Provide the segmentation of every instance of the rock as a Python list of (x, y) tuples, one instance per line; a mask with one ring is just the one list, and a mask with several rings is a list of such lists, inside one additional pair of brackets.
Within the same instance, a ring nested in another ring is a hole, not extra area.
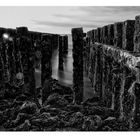
[(9, 118), (13, 120), (16, 119), (17, 116), (20, 110), (20, 105), (16, 105), (14, 106), (8, 110), (7, 109), (7, 113), (6, 113)]
[(116, 120), (116, 118), (114, 117), (109, 117), (103, 121), (105, 122), (103, 123), (107, 124), (111, 122), (115, 122)]
[(17, 89), (12, 86), (8, 84), (7, 83), (5, 90), (4, 97), (5, 99), (9, 99), (14, 98), (20, 95), (21, 94), (20, 89)]
[(48, 117), (48, 116), (44, 118), (43, 119), (41, 115), (40, 117), (38, 117), (35, 119), (31, 120), (31, 124), (35, 126), (43, 128), (52, 127), (53, 125), (57, 125), (58, 119), (60, 119), (56, 116), (57, 117)]
[(10, 120), (6, 123), (5, 123), (4, 127), (7, 128), (11, 128), (16, 127), (21, 124), (24, 123), (25, 120), (30, 118), (32, 116), (25, 113), (20, 113), (18, 114), (16, 119), (11, 121)]
[(80, 105), (73, 104), (75, 105), (70, 104), (66, 106), (66, 110), (69, 111), (77, 112), (82, 110), (82, 106)]
[(66, 127), (64, 128), (57, 128), (56, 131), (79, 131), (79, 129), (77, 128), (70, 127)]
[(102, 124), (103, 123), (101, 117), (97, 115), (96, 115), (92, 118), (94, 118), (95, 126), (94, 124), (95, 129), (99, 128)]
[(0, 92), (0, 100), (4, 99), (5, 90), (3, 89), (1, 89)]
[(110, 116), (114, 116), (114, 111), (112, 109), (104, 107), (98, 106), (87, 106), (89, 107), (85, 107), (83, 111), (85, 115), (98, 115), (103, 119), (104, 119)]
[(33, 102), (29, 101), (25, 101), (20, 108), (20, 112), (29, 114), (33, 114), (37, 112), (38, 109), (36, 104)]
[(100, 101), (100, 97), (92, 97), (94, 98), (87, 99), (87, 100), (83, 102), (83, 105), (91, 105), (96, 103)]
[(0, 101), (0, 111), (3, 111), (7, 109), (8, 108), (10, 108), (11, 104), (12, 104), (10, 100), (4, 100)]
[(69, 102), (70, 103), (72, 103), (73, 99), (73, 96), (71, 95), (63, 95), (63, 98)]
[(31, 118), (34, 119), (38, 119), (36, 118), (45, 119), (49, 119), (51, 117), (50, 113), (44, 112), (41, 114), (40, 113), (37, 117)]
[(56, 100), (60, 100), (58, 99), (61, 98), (59, 94), (58, 93), (54, 93), (49, 96), (48, 97), (45, 103), (44, 104), (45, 107), (47, 104), (54, 104), (58, 101)]
[(75, 112), (77, 113), (73, 113), (70, 117), (69, 122), (69, 126), (72, 127), (78, 128), (81, 129), (82, 128), (83, 118), (83, 114), (80, 112)]
[(6, 131), (4, 127), (2, 126), (0, 126), (0, 131)]
[(104, 120), (103, 124), (101, 129), (105, 129), (103, 128), (107, 126), (110, 128), (114, 131), (128, 131), (129, 129), (128, 123), (126, 121), (117, 119), (114, 117), (108, 117), (108, 118)]
[(90, 131), (95, 130), (95, 123), (93, 118), (91, 117), (85, 116), (84, 119), (84, 121), (82, 125), (82, 130), (86, 131)]
[(102, 120), (100, 116), (96, 115), (93, 116), (89, 115), (91, 116), (86, 116), (84, 117), (84, 121), (82, 126), (82, 130), (87, 131), (93, 131), (98, 130), (98, 129), (102, 124)]
[(25, 122), (14, 129), (14, 131), (29, 131), (31, 127), (30, 121), (29, 120), (25, 120)]
[(55, 116), (60, 114), (62, 111), (62, 110), (58, 108), (49, 107), (45, 107), (41, 109), (40, 112), (41, 113), (46, 112), (48, 112), (52, 115), (50, 116)]
[(25, 101), (29, 98), (27, 96), (23, 95), (19, 96), (14, 100), (19, 101)]
[(102, 129), (102, 131), (113, 131), (113, 129), (112, 128), (108, 126), (104, 126)]
[(0, 111), (0, 125), (1, 127), (3, 123), (7, 120), (7, 115), (6, 117), (2, 111)]
[(64, 97), (60, 95), (57, 93), (53, 93), (55, 94), (51, 94), (47, 99), (43, 106), (50, 104), (51, 105), (58, 107), (65, 107), (68, 103), (68, 101), (67, 100), (63, 98)]

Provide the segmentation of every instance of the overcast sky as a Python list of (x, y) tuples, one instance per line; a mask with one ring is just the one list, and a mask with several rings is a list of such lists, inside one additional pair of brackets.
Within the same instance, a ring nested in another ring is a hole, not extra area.
[(94, 28), (103, 26), (112, 23), (129, 19), (135, 19), (135, 15), (140, 15), (140, 7), (99, 7), (95, 6), (89, 7), (79, 7), (75, 6), (71, 7), (58, 7), (52, 6), (54, 7), (0, 7), (0, 26), (2, 27), (11, 28), (15, 28), (19, 26), (26, 26), (31, 30), (52, 33), (57, 33), (62, 34), (71, 33), (71, 28), (74, 27), (83, 27), (84, 31), (87, 31)]

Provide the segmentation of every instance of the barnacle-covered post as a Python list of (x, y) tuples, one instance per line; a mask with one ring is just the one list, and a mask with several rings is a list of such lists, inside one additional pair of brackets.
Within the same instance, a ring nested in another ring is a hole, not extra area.
[(140, 52), (140, 40), (139, 42), (140, 34), (140, 16), (136, 16), (135, 19), (135, 26), (134, 39), (134, 52)]
[[(94, 55), (95, 59), (94, 57), (95, 63), (95, 70), (93, 84), (94, 92), (97, 93), (100, 98), (101, 98), (102, 94), (102, 67), (103, 69), (102, 64), (102, 55), (103, 49), (102, 51), (102, 46), (100, 43), (99, 45), (97, 44), (95, 45), (94, 46), (94, 50), (92, 50), (96, 52), (94, 53), (95, 57)], [(101, 33), (100, 35), (101, 31), (101, 28), (97, 28), (95, 34), (96, 40), (99, 44), (101, 41)]]
[[(112, 70), (113, 56), (109, 56), (108, 53), (110, 51), (108, 47), (106, 47), (102, 46), (102, 100), (105, 106), (111, 108), (112, 106)], [(105, 26), (101, 29), (102, 31), (102, 35), (101, 33), (102, 39), (102, 43), (105, 44), (112, 45), (110, 44), (109, 44), (108, 40), (109, 40), (111, 36), (109, 35), (114, 34), (114, 27), (113, 30), (110, 30), (110, 26)]]
[[(121, 103), (121, 98), (122, 94), (120, 92), (122, 87), (122, 83), (123, 79), (122, 80), (123, 75), (122, 68), (122, 64), (117, 61), (114, 58), (113, 61), (112, 69), (113, 79), (112, 78), (113, 85), (113, 103), (115, 104), (113, 104), (116, 115), (116, 117), (119, 117), (120, 116), (121, 106), (120, 107)], [(114, 43), (114, 47), (120, 48), (121, 50), (122, 46), (122, 38), (123, 26), (123, 22), (118, 22), (114, 24), (114, 38), (115, 42)], [(116, 56), (117, 58), (118, 52), (114, 52), (114, 56), (112, 56), (112, 58)]]
[(110, 24), (107, 26), (107, 30), (108, 34), (107, 32), (108, 36), (107, 34), (108, 38), (107, 41), (108, 39), (107, 44), (110, 45), (114, 45), (114, 41), (113, 43), (114, 39), (114, 24)]
[(107, 40), (108, 42), (107, 37), (108, 35), (107, 30), (107, 26), (104, 26), (102, 29), (102, 37), (103, 39), (102, 40), (103, 44), (107, 44)]
[(3, 75), (4, 71), (4, 63), (2, 55), (2, 42), (0, 42), (0, 89), (3, 89), (4, 87), (4, 73)]
[[(139, 95), (140, 91), (140, 58), (139, 56), (139, 61), (137, 63), (137, 67), (136, 65), (137, 69), (137, 71), (136, 80), (134, 84), (133, 82), (133, 88), (130, 88), (134, 90), (131, 90), (132, 92), (135, 96), (135, 110), (133, 116), (134, 114), (134, 121), (137, 126), (139, 126), (140, 124), (140, 93)], [(140, 39), (139, 41), (140, 33), (140, 15), (138, 16), (136, 16), (135, 19), (135, 25), (134, 40), (134, 52), (137, 52), (139, 55), (140, 51)]]
[(47, 34), (43, 34), (45, 35), (42, 35), (42, 51), (41, 49), (42, 55), (41, 66), (42, 68), (41, 67), (41, 72), (42, 86), (44, 83), (45, 79), (50, 79), (52, 75), (52, 67), (51, 62), (52, 52), (51, 39), (51, 35)]
[(101, 28), (97, 28), (97, 42), (101, 43)]
[(120, 48), (122, 48), (122, 33), (123, 29), (122, 31), (123, 23), (124, 22), (116, 22), (114, 25), (114, 46)]
[(19, 78), (22, 73), (23, 70), (24, 78), (24, 86), (29, 88), (29, 93), (27, 93), (32, 95), (30, 96), (34, 96), (35, 94), (35, 79), (34, 72), (35, 74), (34, 63), (34, 58), (35, 54), (33, 45), (32, 41), (29, 35), (28, 28), (26, 27), (18, 27), (17, 29), (17, 33), (18, 37), (16, 43), (15, 43), (19, 57), (20, 58), (18, 63), (21, 63), (21, 67), (19, 67), (18, 72)]
[(51, 90), (50, 83), (51, 78), (52, 74), (52, 65), (51, 61), (52, 53), (51, 36), (50, 34), (43, 34), (42, 36), (41, 51), (42, 55), (41, 62), (41, 76), (42, 92), (42, 103), (44, 103), (46, 99), (49, 95)]
[(73, 88), (75, 96), (75, 103), (80, 104), (83, 100), (83, 84), (84, 86), (83, 79), (83, 29), (81, 28), (74, 28), (72, 29), (72, 33), (73, 49), (73, 61), (74, 59), (73, 66)]
[(123, 33), (122, 44), (123, 42), (122, 47), (123, 49), (129, 51), (133, 51), (134, 49), (134, 40), (133, 42), (135, 28), (134, 25), (135, 24), (135, 20), (128, 20), (124, 22), (123, 25)]
[[(130, 87), (126, 85), (130, 85), (132, 84), (134, 79), (133, 77), (134, 77), (132, 73), (133, 72), (129, 70), (121, 59), (120, 67), (121, 73), (120, 78), (121, 76), (120, 80), (121, 88), (120, 87), (119, 101), (118, 99), (120, 109), (118, 110), (120, 110), (119, 115), (118, 113), (120, 119), (131, 120), (131, 116), (130, 115), (132, 111), (133, 107), (133, 101), (134, 95), (131, 96), (131, 92), (130, 94), (128, 91)], [(134, 47), (133, 43), (134, 27), (134, 21), (132, 20), (128, 20), (123, 22), (122, 35), (122, 49), (129, 51), (133, 51), (133, 47)], [(130, 104), (127, 103), (129, 102)]]

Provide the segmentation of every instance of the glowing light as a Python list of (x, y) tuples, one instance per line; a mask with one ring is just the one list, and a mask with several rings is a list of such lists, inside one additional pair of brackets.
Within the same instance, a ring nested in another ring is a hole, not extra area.
[(6, 33), (4, 33), (3, 36), (4, 39), (8, 39), (9, 37), (10, 36)]
[(9, 37), (9, 41), (13, 41), (13, 38), (11, 37)]

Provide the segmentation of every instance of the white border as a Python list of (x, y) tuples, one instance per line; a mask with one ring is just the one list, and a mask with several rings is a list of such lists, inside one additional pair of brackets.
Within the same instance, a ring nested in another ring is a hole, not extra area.
[(0, 6), (138, 6), (140, 5), (140, 1), (138, 0), (0, 0)]
[[(106, 140), (127, 140), (140, 139), (140, 133), (138, 132), (114, 132), (85, 132), (41, 132), (21, 132), (23, 133), (17, 132), (0, 132), (0, 136), (1, 140), (29, 140), (27, 139), (34, 140), (55, 140), (53, 139), (62, 140)], [(140, 6), (140, 0), (68, 0), (24, 0), (0, 0), (0, 6)]]

